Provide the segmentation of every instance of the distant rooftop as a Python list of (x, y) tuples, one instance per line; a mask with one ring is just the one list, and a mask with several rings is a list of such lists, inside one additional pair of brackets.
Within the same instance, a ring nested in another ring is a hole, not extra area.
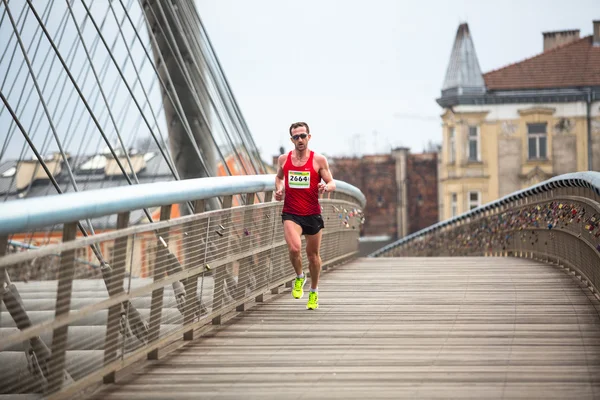
[(485, 86), (472, 38), (470, 34), (468, 24), (464, 23), (459, 25), (442, 89), (442, 91), (453, 91), (458, 94), (469, 93), (481, 93), (485, 92)]
[[(0, 163), (0, 202), (17, 199), (35, 197), (56, 194), (56, 190), (52, 185), (46, 174), (36, 160), (11, 160)], [(80, 191), (127, 185), (126, 179), (121, 173), (112, 157), (101, 154), (74, 157), (70, 161), (78, 188)], [(172, 174), (163, 158), (158, 153), (150, 152), (145, 154), (139, 154), (131, 156), (133, 166), (140, 183), (146, 183), (169, 180), (173, 180)], [(65, 192), (73, 191), (73, 187), (67, 174), (60, 157), (56, 157), (53, 165), (52, 157), (46, 160), (60, 188)], [(130, 171), (124, 157), (121, 161), (126, 170)]]
[(467, 24), (462, 24), (458, 27), (444, 82), (442, 88), (442, 96), (437, 101), (441, 106), (446, 107), (461, 104), (494, 104), (499, 103), (584, 101), (587, 97), (588, 91), (592, 91), (594, 96), (600, 96), (600, 21), (593, 21), (594, 34), (580, 39), (578, 30), (568, 30), (548, 32), (543, 32), (543, 52), (525, 60), (482, 74), (471, 35)]
[(484, 77), (486, 85), (490, 90), (527, 89), (572, 87), (600, 86), (600, 46), (593, 46), (593, 36), (588, 36), (559, 46), (528, 59), (485, 74)]

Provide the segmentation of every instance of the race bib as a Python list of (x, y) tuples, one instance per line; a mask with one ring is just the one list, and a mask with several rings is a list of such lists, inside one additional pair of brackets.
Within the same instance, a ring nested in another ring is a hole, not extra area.
[(310, 189), (310, 171), (291, 171), (291, 169), (288, 173), (288, 183), (290, 188), (299, 189)]

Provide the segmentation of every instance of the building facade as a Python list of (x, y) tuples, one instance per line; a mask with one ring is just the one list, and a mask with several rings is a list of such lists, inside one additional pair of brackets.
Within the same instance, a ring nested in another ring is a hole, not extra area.
[(389, 154), (367, 155), (360, 158), (329, 158), (330, 167), (334, 178), (351, 184), (361, 189), (368, 201), (364, 211), (365, 221), (361, 233), (362, 238), (377, 237), (382, 241), (400, 238), (436, 223), (438, 218), (437, 166), (438, 162), (437, 153), (410, 154), (408, 148), (397, 148)]
[(564, 173), (588, 170), (600, 170), (600, 21), (593, 21), (594, 35), (581, 38), (578, 30), (544, 33), (543, 52), (533, 57), (484, 74), (481, 73), (472, 38), (467, 23), (459, 26), (438, 104), (443, 108), (443, 143), (440, 160), (440, 220), (452, 217), (516, 191)]

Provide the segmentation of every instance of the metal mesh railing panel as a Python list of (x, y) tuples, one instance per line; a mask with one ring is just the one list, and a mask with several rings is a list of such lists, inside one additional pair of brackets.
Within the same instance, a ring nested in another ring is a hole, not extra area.
[[(112, 381), (115, 370), (142, 357), (155, 358), (158, 350), (205, 324), (219, 322), (222, 315), (254, 302), (255, 298), (293, 279), (294, 274), (283, 235), (280, 201), (230, 208), (168, 220), (169, 208), (160, 213), (164, 221), (143, 225), (125, 226), (127, 212), (117, 217), (122, 229), (85, 238), (75, 238), (74, 223), (62, 226), (68, 241), (0, 257), (0, 268), (5, 268), (11, 283), (4, 295), (5, 302), (12, 286), (21, 298), (21, 315), (28, 323), (17, 328), (18, 321), (4, 307), (0, 313), (0, 366), (13, 365), (11, 369), (0, 367), (0, 393), (49, 393), (67, 389), (88, 379)], [(357, 250), (362, 215), (353, 203), (345, 200), (322, 199), (324, 225), (321, 253), (323, 265), (333, 264), (353, 255)], [(95, 247), (108, 264), (94, 265), (94, 251)], [(303, 252), (303, 264), (308, 272), (308, 262)], [(27, 276), (27, 280), (18, 281), (11, 278)]]
[(491, 210), (486, 213), (446, 226), (439, 230), (416, 237), (386, 251), (382, 256), (394, 257), (403, 256), (504, 256), (508, 255), (535, 258), (545, 261), (564, 265), (582, 275), (595, 292), (600, 288), (600, 207), (597, 194), (589, 188), (559, 188), (548, 192), (515, 201), (510, 204)]

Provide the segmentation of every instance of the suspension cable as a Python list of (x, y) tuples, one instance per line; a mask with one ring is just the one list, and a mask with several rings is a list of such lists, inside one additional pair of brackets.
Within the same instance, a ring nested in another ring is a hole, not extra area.
[[(179, 176), (176, 170), (172, 164), (170, 157), (167, 157), (154, 132), (151, 128), (151, 126), (145, 115), (143, 115), (142, 109), (134, 95), (133, 92), (122, 71), (119, 67), (116, 61), (112, 52), (108, 52), (108, 53), (124, 83), (128, 90), (136, 105), (138, 109), (142, 115), (150, 133), (156, 142), (162, 155), (167, 163), (174, 177), (178, 179)], [(90, 17), (91, 22), (99, 33), (99, 36), (105, 47), (108, 49), (108, 46), (95, 21), (87, 5), (83, 2), (81, 3)], [(158, 128), (160, 136), (162, 137), (162, 134)], [(205, 167), (204, 163), (202, 162), (203, 166)], [(31, 0), (26, 1), (31, 2)]]
[[(166, 41), (172, 53), (178, 61), (177, 63), (184, 77), (187, 81), (189, 86), (193, 87), (193, 81), (190, 72), (185, 64), (183, 56), (172, 30), (165, 12), (160, 2), (156, 2), (158, 8), (161, 13), (162, 18), (165, 22), (167, 32), (174, 45), (175, 51), (174, 51), (170, 44)], [(205, 125), (210, 133), (209, 135), (221, 159), (224, 168), (227, 172), (228, 175), (232, 175), (228, 165), (217, 143), (207, 119), (207, 113), (196, 93), (192, 90), (192, 94)], [(197, 68), (198, 77), (204, 85), (206, 89), (209, 89), (203, 78), (201, 71)], [(216, 112), (217, 110), (208, 91), (206, 90), (209, 99)], [(153, 9), (150, 6), (149, 8), (155, 19), (158, 21)], [(181, 35), (183, 42), (189, 47), (185, 38), (185, 35)], [(159, 28), (164, 36), (164, 31), (161, 24), (157, 24)], [(216, 116), (219, 116), (218, 111)], [(197, 66), (194, 61), (194, 65)]]
[[(224, 70), (221, 65), (220, 61), (202, 21), (195, 9), (194, 12), (190, 12), (189, 14), (195, 17), (204, 35), (204, 37), (208, 45), (210, 51), (207, 53), (213, 56), (217, 66), (217, 71), (224, 83), (224, 85), (228, 98), (234, 109), (234, 111), (239, 120), (244, 132), (243, 138), (249, 140), (251, 147), (258, 153), (258, 148), (251, 133), (240, 109), (237, 101), (227, 78)], [(259, 161), (263, 171), (263, 172), (267, 172), (263, 161), (259, 156)], [(252, 160), (255, 158), (251, 157), (249, 158)]]
[[(59, 194), (64, 193), (48, 168), (41, 155), (27, 133), (2, 92), (0, 90), (0, 98), (12, 117), (33, 152), (55, 188)], [(94, 243), (90, 247), (101, 264), (102, 265), (106, 264), (100, 251)], [(88, 236), (87, 232), (81, 224), (80, 222), (77, 222), (78, 227), (84, 236)]]
[[(4, 155), (14, 131), (14, 126), (12, 122), (10, 123), (8, 131), (9, 132), (0, 151), (0, 161)], [(10, 96), (18, 80), (18, 78), (24, 68), (25, 60), (22, 60), (14, 79), (8, 91), (8, 95)], [(17, 103), (17, 109), (20, 105), (28, 83), (28, 79), (25, 79)], [(41, 36), (39, 37), (32, 60), (35, 61), (41, 42)], [(50, 13), (48, 12), (50, 9), (50, 3), (48, 3), (44, 11), (43, 16), (45, 15), (45, 22), (46, 24)], [(42, 34), (37, 28), (27, 50), (29, 52), (34, 43), (38, 33), (38, 31)], [(27, 97), (26, 104), (34, 90), (32, 87)], [(3, 88), (5, 82), (9, 75), (8, 70), (1, 87)], [(13, 58), (15, 54), (12, 56), (8, 66), (12, 65)], [(25, 19), (19, 33), (20, 35), (25, 24)], [(1, 115), (4, 109), (0, 110), (0, 111), (0, 115)], [(49, 69), (47, 74), (49, 74), (51, 69)], [(49, 54), (49, 50), (48, 52), (45, 54)], [(15, 49), (18, 47), (18, 44)]]

